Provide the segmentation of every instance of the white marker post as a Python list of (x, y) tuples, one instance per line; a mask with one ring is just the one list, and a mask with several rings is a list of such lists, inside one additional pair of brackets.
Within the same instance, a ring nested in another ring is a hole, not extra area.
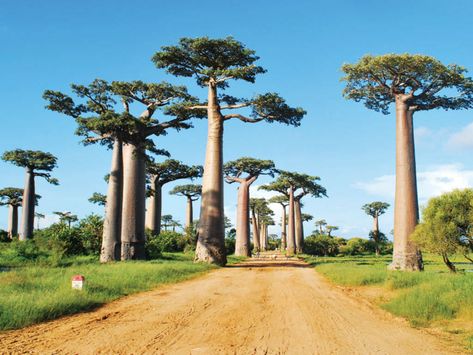
[(82, 290), (84, 286), (85, 282), (85, 277), (81, 275), (74, 275), (72, 278), (72, 287), (73, 289)]

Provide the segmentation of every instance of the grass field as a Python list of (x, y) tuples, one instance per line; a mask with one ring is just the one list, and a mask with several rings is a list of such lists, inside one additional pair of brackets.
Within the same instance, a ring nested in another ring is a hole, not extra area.
[(453, 258), (460, 272), (456, 274), (450, 273), (442, 262), (440, 258), (432, 255), (424, 255), (425, 272), (408, 272), (388, 271), (387, 266), (391, 259), (387, 257), (362, 256), (356, 257), (335, 257), (331, 258), (319, 257), (305, 257), (306, 261), (313, 265), (317, 271), (338, 285), (363, 287), (376, 286), (382, 290), (378, 302), (382, 308), (396, 315), (408, 319), (412, 325), (426, 327), (430, 326), (439, 327), (451, 333), (462, 334), (467, 346), (470, 347), (473, 340), (473, 264), (465, 262), (461, 257)]
[[(124, 262), (101, 265), (95, 258), (87, 257), (79, 257), (63, 260), (60, 267), (31, 264), (27, 264), (23, 267), (13, 267), (10, 271), (0, 272), (0, 330), (20, 328), (32, 324), (70, 314), (92, 309), (123, 296), (142, 291), (149, 290), (163, 284), (173, 283), (184, 280), (216, 268), (207, 264), (193, 264), (193, 254), (165, 254), (162, 259), (150, 261), (137, 262)], [(82, 291), (72, 290), (71, 285), (71, 277), (76, 274), (84, 275), (86, 280), (86, 288)], [(230, 257), (229, 263), (236, 262), (241, 259)]]

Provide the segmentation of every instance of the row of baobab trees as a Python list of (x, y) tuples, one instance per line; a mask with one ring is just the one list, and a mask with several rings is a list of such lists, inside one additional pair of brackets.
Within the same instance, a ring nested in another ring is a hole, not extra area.
[[(82, 136), (84, 144), (99, 143), (112, 148), (112, 162), (108, 186), (104, 235), (103, 261), (137, 259), (144, 259), (146, 176), (146, 165), (153, 160), (151, 153), (162, 154), (151, 138), (165, 135), (169, 129), (191, 129), (193, 119), (208, 119), (208, 136), (202, 180), (202, 196), (196, 253), (196, 260), (225, 265), (223, 194), (224, 175), (223, 164), (223, 134), (225, 122), (234, 119), (248, 123), (269, 122), (298, 126), (306, 113), (303, 109), (289, 106), (284, 99), (274, 92), (258, 95), (248, 99), (237, 98), (226, 93), (232, 80), (241, 80), (252, 83), (265, 69), (255, 63), (259, 59), (254, 52), (232, 38), (215, 39), (201, 38), (182, 38), (177, 45), (163, 47), (153, 55), (152, 60), (156, 66), (175, 76), (194, 78), (198, 87), (207, 89), (207, 99), (201, 101), (188, 93), (187, 88), (166, 83), (124, 82), (115, 81), (111, 83), (98, 79), (87, 85), (71, 85), (74, 98), (62, 92), (47, 90), (44, 94), (48, 109), (70, 116), (77, 122), (77, 134)], [(409, 238), (419, 220), (414, 147), (413, 116), (415, 112), (436, 109), (454, 110), (473, 108), (473, 80), (465, 75), (467, 69), (454, 64), (447, 66), (431, 56), (404, 54), (389, 54), (378, 56), (365, 55), (356, 63), (343, 65), (345, 87), (343, 93), (345, 98), (364, 103), (367, 108), (387, 114), (393, 102), (396, 109), (396, 188), (394, 222), (394, 247), (392, 269), (421, 270), (423, 266), (421, 253)], [(297, 209), (292, 186), (283, 191), (290, 197), (288, 230), (286, 243), (289, 251), (297, 247), (295, 222), (290, 222)], [(234, 180), (240, 184), (239, 198), (246, 199), (244, 191), (250, 181)], [(248, 224), (242, 221), (238, 226), (241, 234), (247, 235)], [(34, 199), (30, 198), (27, 203), (34, 206)]]

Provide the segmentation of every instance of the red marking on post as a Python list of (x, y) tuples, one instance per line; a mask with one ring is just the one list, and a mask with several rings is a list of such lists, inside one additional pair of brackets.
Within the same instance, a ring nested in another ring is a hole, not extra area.
[(75, 275), (72, 277), (72, 281), (85, 281), (85, 277), (82, 275)]

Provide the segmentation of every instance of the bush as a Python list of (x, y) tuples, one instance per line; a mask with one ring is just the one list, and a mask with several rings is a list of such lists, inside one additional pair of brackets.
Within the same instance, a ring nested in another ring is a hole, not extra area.
[(346, 245), (340, 248), (340, 252), (343, 254), (348, 255), (360, 255), (364, 253), (370, 252), (371, 253), (375, 251), (375, 244), (371, 241), (361, 238), (353, 238), (348, 240)]
[(227, 255), (234, 254), (235, 250), (236, 240), (235, 238), (230, 236), (225, 238), (225, 246)]
[(91, 214), (80, 221), (76, 228), (78, 229), (80, 240), (81, 240), (84, 252), (88, 255), (99, 255), (100, 253), (103, 233), (103, 225), (104, 221), (102, 217), (95, 214)]
[(11, 241), (11, 240), (8, 236), (8, 235), (7, 231), (3, 230), (0, 229), (0, 243), (7, 243)]
[(316, 235), (312, 235), (306, 238), (304, 242), (304, 252), (310, 255), (325, 256), (333, 256), (337, 255), (339, 250), (339, 246), (336, 240), (332, 237), (325, 235), (318, 234)]
[(183, 235), (176, 232), (168, 231), (162, 231), (159, 235), (155, 236), (149, 236), (147, 244), (158, 250), (158, 249), (162, 252), (180, 252), (184, 251), (186, 244), (186, 239)]

